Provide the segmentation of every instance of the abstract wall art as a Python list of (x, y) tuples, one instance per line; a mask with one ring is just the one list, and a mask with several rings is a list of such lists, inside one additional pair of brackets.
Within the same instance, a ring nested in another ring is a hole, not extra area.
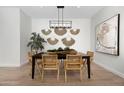
[(47, 41), (50, 45), (54, 45), (58, 43), (59, 40), (55, 38), (48, 38)]
[(65, 46), (72, 46), (75, 42), (76, 41), (72, 38), (71, 37), (69, 41), (67, 38), (63, 38), (62, 41)]
[(96, 51), (109, 54), (117, 56), (119, 56), (119, 28), (120, 14), (118, 14), (108, 19), (101, 23), (96, 26)]
[(77, 35), (80, 31), (80, 29), (75, 29), (77, 30), (71, 29), (70, 32), (72, 35)]
[(52, 32), (49, 28), (47, 31), (44, 29), (42, 29), (41, 31), (44, 35), (48, 35)]
[(55, 34), (61, 36), (67, 33), (67, 29), (65, 28), (55, 28), (54, 30)]

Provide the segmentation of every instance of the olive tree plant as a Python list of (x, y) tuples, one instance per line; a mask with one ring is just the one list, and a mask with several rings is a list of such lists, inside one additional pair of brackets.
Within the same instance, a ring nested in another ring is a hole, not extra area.
[(35, 50), (35, 53), (38, 53), (38, 50), (41, 50), (41, 52), (43, 48), (44, 50), (44, 43), (46, 43), (46, 40), (45, 42), (44, 38), (41, 37), (39, 33), (37, 34), (36, 32), (32, 32), (34, 33), (31, 33), (30, 41), (28, 42), (27, 47), (30, 47), (32, 52), (33, 51)]

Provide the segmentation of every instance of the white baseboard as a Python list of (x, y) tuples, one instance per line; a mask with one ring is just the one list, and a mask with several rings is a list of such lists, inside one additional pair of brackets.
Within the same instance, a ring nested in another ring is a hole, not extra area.
[(4, 63), (5, 64), (1, 63), (3, 64), (0, 64), (0, 67), (18, 67), (26, 65), (28, 62), (24, 61), (26, 62), (23, 62), (21, 65), (20, 63), (16, 64), (11, 64), (13, 63), (9, 64), (8, 63), (6, 64)]
[(20, 64), (0, 64), (0, 67), (20, 67)]
[(109, 71), (123, 78), (124, 78), (124, 74), (119, 72), (116, 70), (108, 67), (103, 64), (95, 62), (93, 62), (100, 66)]

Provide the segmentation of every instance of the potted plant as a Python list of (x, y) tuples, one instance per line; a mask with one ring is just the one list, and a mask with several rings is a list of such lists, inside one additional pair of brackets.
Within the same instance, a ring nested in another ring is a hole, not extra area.
[(41, 37), (39, 33), (38, 34), (35, 32), (31, 33), (32, 36), (30, 37), (30, 41), (28, 42), (27, 47), (30, 47), (31, 49), (31, 51), (35, 51), (36, 55), (38, 53), (38, 49), (39, 50), (43, 51), (41, 50), (44, 49), (44, 43), (46, 43), (46, 41)]
[(56, 50), (59, 51), (63, 51), (63, 48), (60, 47)]

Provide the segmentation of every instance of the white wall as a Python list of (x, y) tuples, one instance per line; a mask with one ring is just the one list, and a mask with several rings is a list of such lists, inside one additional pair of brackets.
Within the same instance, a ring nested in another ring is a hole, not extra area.
[(103, 9), (95, 15), (94, 16), (92, 19), (92, 23), (91, 34), (91, 47), (94, 51), (95, 49), (95, 26), (105, 20), (111, 17), (116, 14), (120, 13), (120, 56), (114, 56), (101, 53), (96, 52), (95, 55), (95, 61), (96, 63), (101, 65), (102, 66), (115, 73), (123, 77), (124, 77), (124, 7), (107, 7)]
[(20, 34), (19, 30), (20, 32), (19, 26), (20, 28), (20, 18), (19, 11), (20, 13), (19, 9), (15, 8), (0, 7), (0, 67), (13, 66), (19, 66), (20, 64)]
[(20, 63), (21, 65), (27, 62), (27, 58), (26, 60), (27, 56), (27, 52), (29, 51), (29, 47), (28, 49), (27, 44), (29, 40), (31, 32), (31, 18), (24, 13), (24, 12), (20, 10)]
[(37, 32), (42, 34), (40, 35), (42, 35), (43, 38), (45, 38), (45, 40), (49, 37), (53, 37), (53, 38), (55, 37), (60, 40), (59, 41), (56, 45), (51, 45), (47, 43), (46, 45), (45, 43), (45, 48), (44, 52), (45, 51), (48, 49), (54, 49), (60, 47), (65, 48), (65, 47), (61, 41), (62, 38), (67, 37), (71, 37), (75, 39), (76, 43), (72, 46), (69, 48), (73, 48), (79, 51), (84, 52), (85, 52), (90, 49), (90, 21), (91, 23), (90, 19), (66, 19), (68, 20), (72, 20), (72, 27), (74, 28), (78, 28), (80, 29), (80, 33), (79, 34), (74, 36), (75, 35), (71, 35), (68, 31), (65, 35), (61, 36), (56, 35), (53, 31), (50, 35), (47, 36), (43, 35), (41, 32), (41, 29), (48, 29), (49, 27), (49, 20), (51, 19), (32, 19), (32, 32)]

